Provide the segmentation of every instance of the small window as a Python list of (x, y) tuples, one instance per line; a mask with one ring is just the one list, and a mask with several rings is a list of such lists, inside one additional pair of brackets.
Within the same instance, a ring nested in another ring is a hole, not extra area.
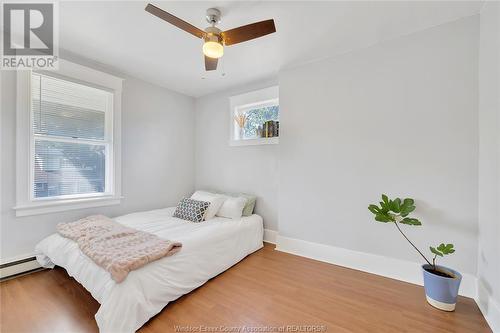
[(280, 130), (279, 125), (279, 111), (278, 86), (268, 88), (236, 96), (231, 97), (230, 101), (231, 107), (231, 122), (230, 145), (242, 145), (269, 144), (278, 143), (279, 134)]
[(110, 161), (107, 157), (112, 150), (112, 141), (111, 126), (106, 126), (107, 119), (112, 119), (113, 94), (108, 91), (73, 82), (39, 74), (33, 73), (31, 77), (32, 120), (33, 138), (32, 164), (33, 172), (32, 194), (34, 199), (86, 196), (111, 192), (106, 174), (110, 174)]

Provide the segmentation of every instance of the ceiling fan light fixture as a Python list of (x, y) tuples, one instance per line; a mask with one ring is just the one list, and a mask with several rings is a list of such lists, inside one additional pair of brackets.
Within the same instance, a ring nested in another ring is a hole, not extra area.
[(203, 51), (204, 55), (208, 57), (217, 59), (222, 57), (224, 53), (224, 49), (222, 44), (217, 41), (206, 41), (203, 45)]
[(213, 26), (205, 29), (205, 34), (204, 38), (203, 51), (204, 55), (211, 58), (217, 59), (222, 57), (224, 53), (224, 49), (222, 41), (221, 32), (218, 28)]

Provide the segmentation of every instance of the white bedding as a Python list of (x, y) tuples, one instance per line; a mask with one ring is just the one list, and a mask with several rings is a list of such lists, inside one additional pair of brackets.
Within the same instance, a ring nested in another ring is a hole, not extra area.
[(101, 305), (95, 316), (100, 332), (134, 332), (170, 302), (202, 285), (208, 280), (226, 270), (249, 254), (263, 247), (263, 225), (261, 216), (254, 215), (235, 220), (219, 217), (200, 223), (188, 222), (172, 217), (175, 207), (151, 211), (134, 213), (115, 218), (116, 221), (130, 227), (152, 233), (164, 238), (181, 242), (183, 246), (180, 252), (172, 256), (160, 259), (130, 273), (123, 283), (117, 284), (112, 280), (109, 273), (97, 265), (80, 251), (76, 243), (57, 234), (53, 234), (40, 242), (36, 248), (38, 262), (43, 266), (51, 268), (57, 265), (65, 268), (68, 273), (84, 286)]

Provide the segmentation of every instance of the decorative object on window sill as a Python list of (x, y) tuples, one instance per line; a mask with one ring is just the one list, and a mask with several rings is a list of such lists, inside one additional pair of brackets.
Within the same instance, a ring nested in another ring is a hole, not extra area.
[(275, 137), (279, 137), (279, 121), (277, 121), (269, 120), (264, 123), (260, 132), (260, 137), (265, 138)]
[(258, 126), (257, 131), (257, 136), (258, 138), (262, 138), (263, 136), (263, 126)]
[(372, 204), (368, 208), (375, 216), (375, 221), (386, 223), (393, 223), (399, 231), (410, 244), (423, 258), (428, 263), (421, 266), (424, 279), (424, 286), (427, 302), (434, 307), (446, 311), (454, 311), (462, 277), (460, 273), (452, 269), (442, 266), (436, 265), (436, 258), (451, 254), (455, 252), (453, 244), (447, 244), (441, 243), (437, 248), (430, 246), (430, 251), (434, 256), (431, 263), (423, 254), (409, 239), (403, 232), (399, 226), (400, 222), (402, 224), (418, 226), (422, 225), (418, 219), (408, 217), (409, 214), (415, 210), (414, 200), (409, 198), (402, 200), (398, 198), (391, 200), (384, 193), (379, 206)]
[(238, 126), (238, 128), (237, 137), (234, 139), (239, 140), (244, 139), (244, 129), (247, 119), (247, 115), (243, 113), (237, 113), (236, 115), (235, 113), (234, 119)]

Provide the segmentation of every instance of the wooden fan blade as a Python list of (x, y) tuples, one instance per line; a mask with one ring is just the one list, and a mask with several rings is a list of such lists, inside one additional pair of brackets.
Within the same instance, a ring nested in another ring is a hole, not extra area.
[(148, 4), (145, 9), (148, 12), (185, 31), (197, 37), (202, 38), (204, 37), (205, 33), (204, 31), (177, 17), (151, 4)]
[(223, 39), (225, 45), (232, 45), (243, 42), (270, 34), (276, 32), (275, 24), (273, 19), (261, 21), (222, 32)]
[(214, 58), (212, 58), (205, 56), (205, 67), (206, 71), (209, 71), (216, 70), (218, 61), (218, 59)]

